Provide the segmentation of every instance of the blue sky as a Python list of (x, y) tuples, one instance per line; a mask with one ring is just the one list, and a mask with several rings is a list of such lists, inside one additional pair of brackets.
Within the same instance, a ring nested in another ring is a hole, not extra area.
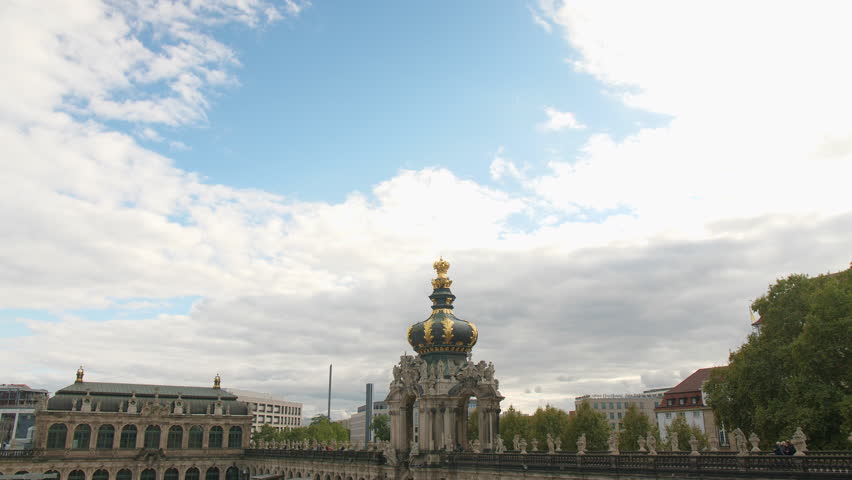
[[(490, 183), (488, 166), (501, 145), (508, 156), (528, 165), (533, 173), (544, 170), (549, 159), (570, 160), (590, 132), (605, 132), (621, 137), (643, 126), (660, 125), (662, 116), (627, 108), (591, 75), (575, 72), (565, 60), (577, 54), (565, 49), (563, 40), (536, 25), (523, 2), (477, 2), (416, 3), (378, 2), (366, 7), (354, 3), (314, 4), (298, 17), (254, 31), (240, 25), (227, 28), (221, 38), (236, 51), (242, 66), (236, 71), (240, 83), (215, 96), (206, 122), (168, 132), (190, 147), (187, 151), (162, 150), (182, 168), (200, 173), (212, 182), (270, 191), (307, 200), (340, 201), (353, 190), (364, 191), (401, 170), (436, 166), (451, 167), (458, 176)], [(548, 106), (574, 113), (589, 129), (572, 132), (542, 132), (535, 126), (545, 121), (544, 108)]]
[(432, 262), (441, 254), (450, 261), (458, 314), (480, 328), (475, 359), (494, 360), (506, 402), (527, 411), (545, 404), (571, 409), (575, 395), (630, 392), (675, 384), (698, 368), (722, 364), (750, 331), (747, 307), (775, 278), (796, 272), (815, 274), (848, 267), (852, 225), (847, 179), (852, 177), (852, 131), (846, 113), (852, 109), (852, 69), (840, 61), (852, 39), (846, 2), (799, 6), (790, 2), (607, 2), (599, 1), (338, 2), (282, 0), (156, 0), (133, 4), (95, 0), (58, 0), (53, 4), (14, 0), (0, 4), (0, 63), (15, 74), (0, 77), (0, 358), (14, 376), (1, 380), (56, 390), (70, 382), (81, 363), (92, 380), (202, 385), (221, 372), (225, 386), (269, 392), (304, 403), (306, 416), (324, 409), (326, 365), (335, 363), (334, 417), (345, 416), (360, 404), (365, 381), (387, 386), (394, 361), (405, 350), (404, 331), (428, 313)]

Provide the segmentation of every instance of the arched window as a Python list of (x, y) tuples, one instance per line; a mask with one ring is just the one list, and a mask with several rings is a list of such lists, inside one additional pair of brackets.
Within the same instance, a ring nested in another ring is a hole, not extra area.
[(185, 475), (184, 480), (199, 480), (200, 476), (200, 473), (198, 469), (194, 467), (188, 469), (185, 473)]
[(205, 480), (219, 480), (220, 474), (219, 469), (216, 467), (211, 467), (206, 471)]
[(71, 472), (70, 472), (68, 476), (68, 480), (85, 480), (85, 474), (83, 471), (79, 470), (75, 470)]
[(122, 429), (120, 437), (120, 443), (119, 447), (123, 449), (131, 449), (136, 448), (136, 443), (137, 429), (135, 425), (125, 425)]
[(163, 480), (179, 480), (179, 473), (177, 469), (173, 468), (170, 468), (165, 471), (164, 475)]
[(100, 470), (95, 471), (92, 476), (92, 480), (109, 480), (109, 474), (107, 470), (100, 469)]
[(239, 471), (237, 467), (234, 466), (227, 468), (225, 476), (225, 480), (239, 480)]
[(209, 448), (221, 448), (223, 444), (223, 428), (219, 426), (215, 426), (210, 429), (209, 435), (209, 439), (208, 444)]
[(175, 425), (170, 428), (168, 433), (167, 446), (168, 449), (180, 449), (182, 446), (182, 442), (183, 430), (181, 426)]
[(115, 428), (111, 425), (103, 425), (99, 427), (97, 437), (96, 444), (96, 448), (101, 449), (109, 449), (113, 448), (115, 432)]
[(156, 473), (154, 469), (149, 468), (142, 471), (140, 475), (140, 480), (156, 480)]
[(91, 434), (91, 430), (90, 426), (86, 424), (81, 424), (83, 425), (78, 425), (75, 429), (72, 442), (72, 448), (77, 449), (88, 449), (90, 446)]
[(202, 427), (196, 425), (190, 428), (188, 442), (188, 448), (202, 448), (203, 442), (203, 431)]
[(234, 426), (229, 429), (228, 442), (228, 448), (242, 448), (242, 428), (238, 426)]
[[(52, 479), (55, 480), (61, 480), (61, 476), (58, 471), (54, 470), (49, 470), (44, 473), (46, 474), (55, 474), (55, 477)], [(3, 474), (1, 473), (0, 473), (1, 476)]]
[(132, 474), (130, 470), (126, 469), (122, 469), (117, 472), (116, 476), (116, 480), (132, 480)]
[(160, 446), (160, 439), (161, 431), (159, 426), (155, 425), (151, 425), (146, 428), (144, 436), (144, 448), (149, 449), (158, 449)]
[(49, 427), (48, 432), (46, 448), (51, 449), (64, 449), (67, 435), (67, 427), (63, 424), (54, 424)]

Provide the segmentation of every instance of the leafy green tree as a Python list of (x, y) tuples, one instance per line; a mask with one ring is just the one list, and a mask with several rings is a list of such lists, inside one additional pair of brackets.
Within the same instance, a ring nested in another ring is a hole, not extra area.
[(570, 417), (566, 434), (563, 441), (563, 450), (576, 450), (576, 440), (585, 432), (587, 444), (587, 450), (604, 450), (608, 449), (608, 445), (607, 441), (610, 433), (610, 426), (603, 414), (594, 410), (588, 402), (581, 402), (576, 410), (576, 414)]
[(639, 449), (638, 441), (638, 437), (647, 438), (648, 433), (655, 433), (655, 427), (650, 420), (645, 414), (641, 413), (635, 403), (631, 403), (628, 408), (622, 420), (622, 428), (619, 434), (619, 449), (623, 451), (635, 451)]
[(538, 408), (534, 414), (530, 417), (529, 426), (529, 432), (530, 438), (527, 438), (528, 443), (534, 436), (539, 442), (539, 448), (547, 450), (546, 441), (547, 434), (551, 434), (554, 439), (560, 438), (564, 446), (568, 446), (568, 429), (570, 420), (566, 411), (547, 405), (543, 408)]
[(705, 386), (709, 402), (718, 418), (729, 431), (739, 427), (745, 432), (756, 431), (766, 449), (777, 440), (790, 438), (796, 427), (801, 426), (809, 438), (809, 446), (818, 449), (834, 449), (849, 448), (848, 433), (852, 427), (852, 360), (852, 268), (838, 273), (811, 278), (804, 275), (793, 275), (779, 280), (751, 305), (761, 316), (761, 330), (759, 334), (752, 334), (741, 348), (731, 354), (728, 368), (715, 374)]
[(475, 440), (479, 438), (479, 414), (478, 407), (468, 413), (468, 440)]
[(500, 416), (500, 433), (505, 445), (507, 449), (514, 449), (512, 442), (515, 435), (520, 435), (521, 438), (529, 438), (530, 426), (530, 417), (523, 414), (510, 405), (507, 411)]
[(316, 414), (311, 418), (310, 425), (314, 425), (319, 423), (323, 421), (328, 421), (329, 419), (327, 415), (321, 414)]
[(251, 438), (255, 444), (259, 444), (264, 441), (271, 442), (280, 441), (282, 438), (277, 429), (269, 425), (262, 425), (260, 429), (252, 433)]
[(388, 415), (377, 415), (372, 419), (371, 426), (375, 440), (390, 441), (390, 419)]
[(694, 434), (699, 443), (698, 448), (699, 452), (709, 446), (706, 437), (698, 426), (690, 426), (683, 415), (677, 414), (671, 424), (666, 426), (667, 440), (665, 443), (666, 448), (671, 448), (671, 438), (676, 435), (678, 439), (678, 450), (690, 450), (691, 448), (689, 441)]
[(339, 423), (330, 422), (323, 414), (315, 423), (312, 419), (311, 425), (307, 426), (306, 438), (315, 440), (321, 443), (329, 443), (332, 441), (343, 442), (349, 440), (349, 431)]

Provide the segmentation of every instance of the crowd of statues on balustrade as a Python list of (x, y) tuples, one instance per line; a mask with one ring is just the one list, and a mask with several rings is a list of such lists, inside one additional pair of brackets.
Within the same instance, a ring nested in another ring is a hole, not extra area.
[[(323, 451), (382, 451), (389, 464), (397, 464), (397, 453), (390, 442), (378, 440), (367, 443), (357, 442), (336, 442), (322, 443), (315, 440), (272, 442), (266, 441), (255, 442), (253, 447), (264, 449)], [(527, 454), (532, 453), (540, 453), (555, 454), (563, 452), (561, 438), (546, 434), (546, 450), (539, 450), (539, 441), (534, 437), (530, 442), (516, 434), (512, 440), (513, 453)], [(746, 456), (750, 454), (761, 452), (759, 445), (760, 440), (754, 432), (747, 436), (738, 428), (731, 433), (738, 455)], [(807, 452), (807, 438), (800, 426), (788, 442), (795, 448), (793, 455), (802, 456)], [(658, 454), (656, 437), (650, 433), (645, 437), (638, 437), (639, 452), (654, 455)], [(608, 439), (608, 455), (619, 455), (618, 442), (618, 433), (612, 432)], [(581, 455), (587, 454), (586, 434), (581, 434), (577, 441), (575, 452), (566, 452)], [(507, 450), (503, 438), (498, 434), (495, 440), (495, 450), (491, 453), (506, 454)], [(690, 447), (690, 455), (697, 456), (702, 454), (698, 451), (700, 441), (693, 435), (688, 442)], [(482, 446), (478, 439), (469, 441), (467, 453), (483, 453)], [(678, 437), (674, 434), (669, 441), (669, 452), (681, 452)], [(718, 441), (712, 435), (706, 450), (711, 453), (720, 451)], [(416, 441), (412, 441), (409, 450), (409, 458), (420, 456), (419, 447)]]

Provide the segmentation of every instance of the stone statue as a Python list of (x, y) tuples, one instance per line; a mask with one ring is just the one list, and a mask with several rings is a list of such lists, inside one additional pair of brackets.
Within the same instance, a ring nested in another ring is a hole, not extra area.
[(647, 451), (645, 447), (646, 442), (645, 437), (644, 439), (641, 435), (637, 437), (637, 442), (639, 447), (638, 451), (641, 452), (645, 452)]
[(557, 436), (555, 439), (555, 443), (556, 447), (555, 450), (556, 452), (560, 452), (562, 451), (561, 446), (562, 441), (560, 436)]
[(396, 364), (393, 368), (393, 383), (399, 383), (401, 378), (401, 366)]
[(387, 465), (396, 466), (398, 461), (396, 452), (391, 443), (387, 442), (384, 447), (383, 452)]
[(738, 455), (743, 456), (748, 455), (748, 448), (746, 438), (744, 434), (740, 428), (736, 428), (732, 433), (733, 437), (734, 437), (735, 445), (738, 451)]
[(484, 380), (488, 382), (494, 381), (494, 377), (495, 369), (492, 362), (489, 362), (483, 373)]
[(708, 436), (709, 451), (714, 452), (720, 451), (719, 450), (719, 441), (717, 436), (718, 435), (712, 434)]
[(469, 442), (470, 450), (474, 453), (481, 453), (481, 444), (479, 440), (475, 439), (476, 440), (472, 440)]
[(497, 434), (495, 440), (496, 446), (495, 444), (495, 449), (496, 453), (500, 454), (505, 453), (506, 450), (505, 445), (503, 440), (499, 434)]
[(692, 456), (696, 456), (700, 455), (698, 448), (699, 442), (693, 433), (690, 438), (688, 442), (690, 445), (691, 450), (690, 455)]
[(671, 435), (669, 440), (670, 446), (670, 450), (673, 451), (679, 451), (679, 439), (677, 434), (676, 433), (672, 435)]
[(419, 456), (420, 452), (419, 451), (419, 443), (414, 440), (413, 439), (410, 443), (410, 447), (409, 458), (413, 458)]
[(533, 437), (531, 441), (532, 446), (532, 450), (533, 452), (537, 452), (538, 450), (538, 439), (534, 437)]
[(512, 441), (513, 443), (513, 450), (516, 451), (520, 451), (520, 436), (519, 434), (515, 434)]
[(794, 456), (804, 456), (807, 451), (807, 446), (806, 442), (807, 438), (803, 432), (801, 427), (797, 427), (797, 428), (790, 441), (796, 449)]
[(427, 380), (429, 375), (429, 371), (428, 373), (429, 368), (428, 363), (422, 359), (423, 358), (418, 357), (419, 362), (420, 380), (423, 381)]
[(609, 451), (611, 455), (619, 455), (618, 442), (618, 435), (614, 430), (609, 434), (608, 443)]
[(439, 359), (436, 363), (436, 379), (440, 379), (444, 377), (444, 367), (445, 365), (443, 361)]
[(748, 440), (752, 447), (750, 452), (756, 453), (760, 452), (759, 445), (760, 438), (757, 436), (755, 432), (753, 432), (749, 435)]
[(656, 437), (650, 433), (648, 433), (646, 442), (649, 454), (650, 455), (657, 455), (656, 446), (657, 446)]
[(578, 438), (577, 443), (577, 455), (584, 455), (586, 451), (587, 443), (585, 433), (584, 433)]
[(527, 447), (527, 443), (525, 439), (521, 438), (520, 441), (520, 453), (523, 454), (527, 454), (526, 447)]
[(553, 436), (549, 433), (546, 436), (546, 441), (548, 448), (548, 453), (550, 454), (554, 454), (555, 452), (555, 448)]

